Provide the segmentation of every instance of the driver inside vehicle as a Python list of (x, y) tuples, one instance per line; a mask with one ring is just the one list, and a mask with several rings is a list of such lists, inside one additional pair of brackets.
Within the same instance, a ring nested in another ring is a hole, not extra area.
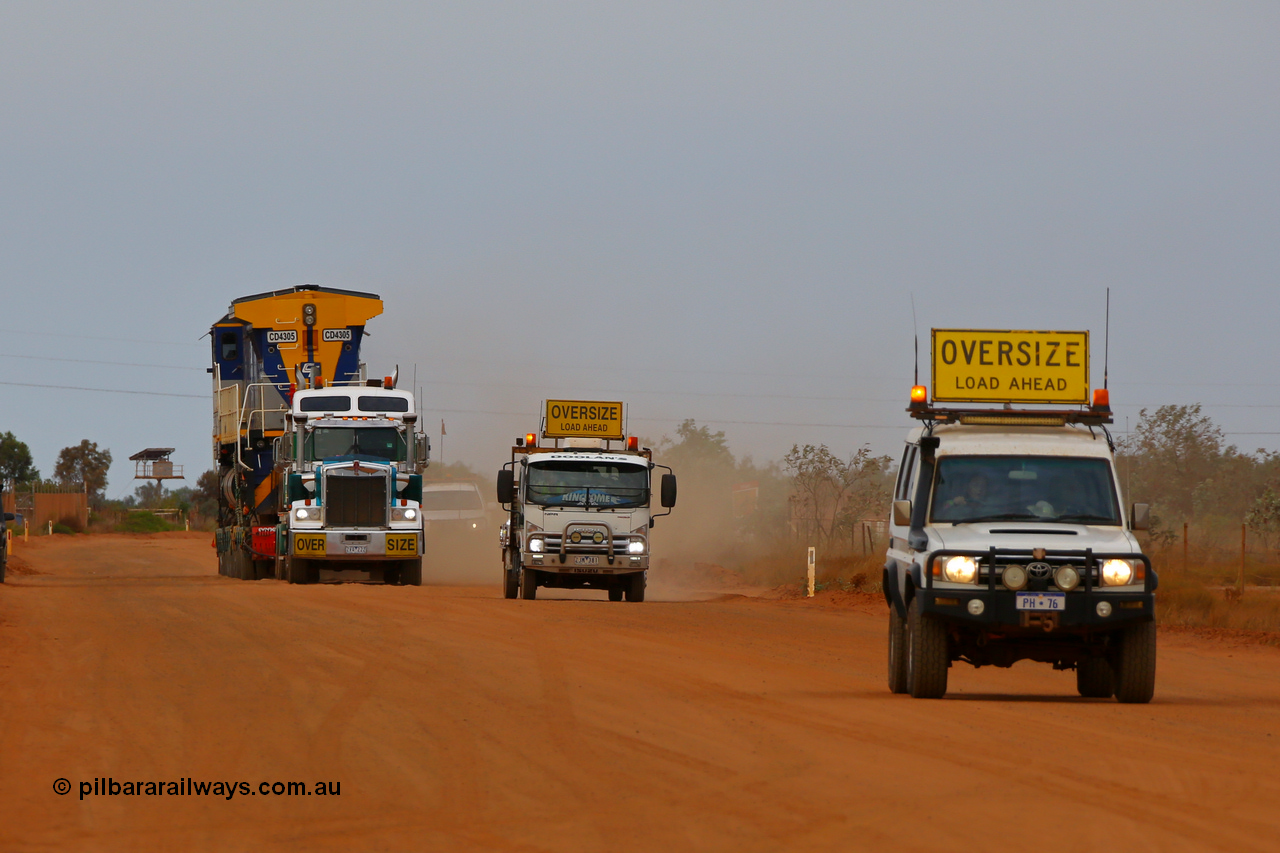
[(988, 480), (984, 473), (975, 473), (970, 478), (963, 494), (957, 496), (946, 502), (943, 508), (965, 507), (977, 509), (988, 509), (992, 507), (993, 503)]

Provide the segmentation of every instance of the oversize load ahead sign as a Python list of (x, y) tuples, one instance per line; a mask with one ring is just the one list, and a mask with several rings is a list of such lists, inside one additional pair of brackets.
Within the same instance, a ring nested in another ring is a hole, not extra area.
[(617, 402), (547, 400), (544, 433), (545, 437), (588, 437), (610, 439), (620, 439), (624, 438), (623, 425), (623, 403)]
[(1089, 361), (1088, 332), (933, 329), (932, 334), (932, 360), (933, 400), (940, 402), (987, 402), (1089, 404)]

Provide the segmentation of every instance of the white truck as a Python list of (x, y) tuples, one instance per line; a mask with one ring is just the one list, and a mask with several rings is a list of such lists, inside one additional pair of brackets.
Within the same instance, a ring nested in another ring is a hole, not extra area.
[(283, 496), (276, 575), (293, 583), (316, 583), (321, 568), (337, 571), (360, 570), (388, 584), (420, 585), (422, 580), (423, 534), (421, 470), (429, 463), (429, 440), (414, 431), (417, 418), (412, 393), (395, 389), (393, 377), (358, 385), (334, 385), (295, 391), (288, 413), (277, 459)]
[[(503, 556), (504, 597), (535, 599), (538, 587), (606, 590), (610, 601), (644, 601), (650, 558), (650, 538), (655, 518), (668, 514), (676, 502), (677, 480), (669, 467), (654, 464), (649, 448), (639, 448), (636, 436), (625, 437), (623, 403), (548, 400), (545, 407), (541, 435), (530, 433), (516, 440), (511, 459), (497, 474), (497, 499), (510, 514), (498, 536)], [(664, 467), (658, 495), (665, 514), (651, 512), (652, 470)]]
[[(889, 606), (888, 681), (891, 692), (933, 699), (945, 695), (952, 662), (1008, 667), (1020, 660), (1034, 660), (1076, 672), (1076, 687), (1081, 696), (1147, 703), (1154, 693), (1156, 662), (1154, 595), (1158, 579), (1133, 532), (1147, 527), (1148, 506), (1135, 503), (1126, 514), (1115, 471), (1108, 392), (1099, 388), (1088, 406), (1087, 333), (934, 330), (933, 403), (925, 386), (914, 386), (908, 412), (922, 424), (909, 432), (895, 488), (882, 590)], [(1002, 407), (942, 406), (938, 403), (998, 404)], [(1072, 402), (1076, 408), (1039, 407)]]

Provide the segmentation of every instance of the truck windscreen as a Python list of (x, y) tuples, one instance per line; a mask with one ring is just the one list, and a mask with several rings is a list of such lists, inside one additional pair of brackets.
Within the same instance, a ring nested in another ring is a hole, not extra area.
[(406, 439), (398, 430), (391, 427), (341, 428), (321, 427), (312, 430), (306, 435), (305, 458), (310, 461), (329, 459), (337, 457), (368, 457), (389, 461), (404, 461), (406, 457)]
[(938, 461), (930, 517), (932, 522), (963, 523), (998, 521), (1024, 521), (1111, 525), (1121, 524), (1120, 512), (1110, 464), (1104, 458), (1027, 456), (942, 456)]
[(530, 464), (527, 475), (526, 496), (529, 503), (542, 506), (573, 506), (597, 508), (621, 508), (646, 506), (648, 502), (648, 469), (637, 465), (584, 461), (550, 461)]

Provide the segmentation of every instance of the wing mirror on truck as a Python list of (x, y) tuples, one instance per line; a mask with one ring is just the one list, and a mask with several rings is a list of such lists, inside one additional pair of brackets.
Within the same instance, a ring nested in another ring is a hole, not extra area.
[(671, 508), (676, 505), (677, 495), (677, 481), (675, 475), (670, 473), (662, 474), (660, 485), (660, 501), (663, 508)]
[(514, 471), (510, 469), (503, 469), (498, 472), (496, 489), (497, 493), (497, 499), (500, 504), (510, 504), (515, 502), (515, 492)]
[(4, 522), (15, 521), (16, 517), (14, 513), (6, 512), (3, 515)]
[(911, 522), (912, 505), (910, 500), (894, 500), (892, 506), (892, 517), (894, 526), (909, 526)]
[(1150, 505), (1145, 503), (1134, 503), (1131, 508), (1131, 528), (1134, 530), (1147, 530), (1150, 526)]

